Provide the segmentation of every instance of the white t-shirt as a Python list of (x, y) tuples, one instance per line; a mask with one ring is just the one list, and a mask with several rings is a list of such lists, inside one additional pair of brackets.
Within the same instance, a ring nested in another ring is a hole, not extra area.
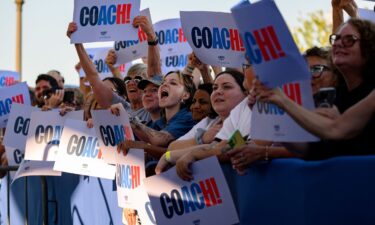
[(198, 129), (202, 129), (206, 130), (210, 127), (217, 121), (218, 117), (212, 119), (212, 118), (207, 117), (203, 119), (192, 128), (189, 132), (177, 139), (178, 140), (187, 140), (194, 139), (195, 137), (195, 135)]
[(235, 108), (231, 110), (229, 117), (225, 119), (222, 127), (215, 137), (216, 138), (223, 140), (228, 140), (234, 131), (238, 129), (243, 137), (248, 135), (249, 137), (247, 139), (251, 138), (250, 137), (251, 113), (252, 113), (247, 103), (247, 98), (246, 98), (238, 104)]

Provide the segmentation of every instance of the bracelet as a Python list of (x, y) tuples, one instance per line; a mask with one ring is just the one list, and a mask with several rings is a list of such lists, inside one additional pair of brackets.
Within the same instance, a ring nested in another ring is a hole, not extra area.
[(158, 38), (156, 34), (154, 40), (150, 41), (148, 41), (148, 45), (151, 46), (156, 46), (158, 43)]
[(269, 160), (269, 146), (265, 146), (265, 154), (264, 161), (268, 162)]
[(171, 152), (167, 150), (165, 154), (165, 160), (169, 163), (171, 163)]

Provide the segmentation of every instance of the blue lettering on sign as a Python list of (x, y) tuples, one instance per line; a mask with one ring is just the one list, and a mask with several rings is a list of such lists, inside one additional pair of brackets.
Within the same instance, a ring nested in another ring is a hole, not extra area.
[(39, 125), (36, 127), (35, 136), (35, 142), (38, 144), (42, 144), (42, 143), (46, 144), (59, 145), (60, 139), (62, 133), (62, 129), (64, 129), (60, 126), (54, 126), (49, 125), (45, 127), (43, 125)]
[(116, 41), (114, 47), (116, 51), (120, 51), (118, 50), (124, 49), (131, 46), (135, 45), (139, 43), (139, 40), (129, 40), (127, 41)]
[(24, 155), (19, 149), (15, 149), (13, 153), (14, 161), (18, 164), (20, 164), (22, 161), (24, 157)]
[(227, 50), (231, 49), (231, 50), (243, 52), (245, 50), (244, 48), (242, 39), (240, 37), (238, 29), (233, 29), (213, 27), (212, 29), (208, 27), (203, 27), (201, 28), (197, 27), (193, 27), (191, 31), (192, 40), (193, 44), (196, 48), (201, 48), (203, 47), (207, 49), (220, 49)]
[(14, 77), (0, 77), (0, 86), (9, 86), (15, 82), (15, 81)]
[(244, 37), (246, 46), (248, 50), (248, 54), (250, 63), (259, 64), (263, 62), (267, 62), (271, 60), (277, 60), (281, 58), (286, 57), (286, 54), (283, 49), (280, 41), (273, 26), (268, 26), (263, 28), (249, 32), (245, 32)]
[(112, 127), (109, 125), (105, 126), (105, 127), (101, 125), (100, 127), (99, 125), (99, 129), (101, 137), (105, 146), (112, 145), (110, 146), (115, 146), (121, 142), (125, 140), (125, 130), (123, 126), (119, 125), (115, 125)]
[(109, 68), (107, 64), (102, 60), (104, 59), (98, 59), (100, 60), (95, 60), (94, 63), (96, 67), (96, 69), (98, 72), (99, 73), (107, 73), (109, 72)]
[(179, 43), (186, 42), (186, 38), (185, 38), (183, 33), (182, 28), (176, 29), (178, 28), (176, 28), (172, 29), (162, 30), (155, 32), (158, 38), (158, 41), (159, 45), (170, 44), (174, 44)]
[(98, 158), (99, 154), (99, 148), (98, 139), (95, 137), (90, 137), (92, 136), (87, 137), (83, 136), (79, 137), (76, 135), (72, 135), (69, 140), (67, 147), (67, 154), (70, 155), (76, 154), (74, 155), (79, 156), (90, 158)]
[(171, 219), (175, 214), (179, 216), (188, 213), (208, 207), (214, 206), (222, 203), (219, 190), (215, 180), (212, 176), (211, 178), (197, 182), (193, 182), (188, 186), (183, 186), (180, 191), (176, 189), (171, 190), (170, 194), (162, 193), (159, 198), (161, 206), (163, 213), (166, 218)]
[(80, 11), (80, 15), (79, 19), (80, 25), (84, 27), (90, 24), (91, 26), (102, 25), (124, 24), (127, 24), (131, 22), (130, 19), (131, 4), (119, 4), (117, 5), (103, 5), (98, 8), (98, 6), (92, 6), (91, 8), (87, 7), (82, 7)]
[(9, 113), (11, 108), (12, 100), (11, 98), (8, 98), (4, 100), (0, 100), (0, 116), (3, 116)]
[(132, 165), (118, 165), (117, 178), (117, 185), (123, 188), (129, 189), (133, 189), (139, 186), (140, 184), (140, 166)]
[(173, 56), (167, 56), (165, 59), (165, 63), (166, 67), (185, 67), (187, 63), (188, 57), (188, 55), (175, 55)]
[(258, 110), (260, 114), (273, 115), (284, 115), (285, 113), (285, 111), (277, 106), (277, 105), (260, 101), (257, 101), (256, 105)]
[(30, 120), (29, 118), (25, 119), (22, 117), (17, 117), (15, 121), (14, 128), (14, 132), (17, 134), (21, 133), (26, 136), (28, 133), (29, 126), (30, 122)]

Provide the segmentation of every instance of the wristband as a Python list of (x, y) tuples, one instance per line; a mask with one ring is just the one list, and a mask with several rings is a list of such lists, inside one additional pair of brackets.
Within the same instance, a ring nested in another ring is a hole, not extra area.
[(171, 152), (167, 150), (165, 154), (165, 160), (169, 163), (171, 163)]
[(158, 43), (158, 39), (156, 35), (155, 38), (155, 39), (151, 41), (148, 41), (148, 45), (151, 46), (156, 46)]

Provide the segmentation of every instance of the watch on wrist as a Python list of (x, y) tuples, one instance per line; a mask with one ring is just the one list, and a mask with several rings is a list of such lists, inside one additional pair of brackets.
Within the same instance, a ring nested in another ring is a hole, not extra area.
[(156, 46), (158, 43), (158, 39), (156, 35), (155, 36), (154, 40), (150, 41), (148, 41), (148, 45), (152, 46)]

